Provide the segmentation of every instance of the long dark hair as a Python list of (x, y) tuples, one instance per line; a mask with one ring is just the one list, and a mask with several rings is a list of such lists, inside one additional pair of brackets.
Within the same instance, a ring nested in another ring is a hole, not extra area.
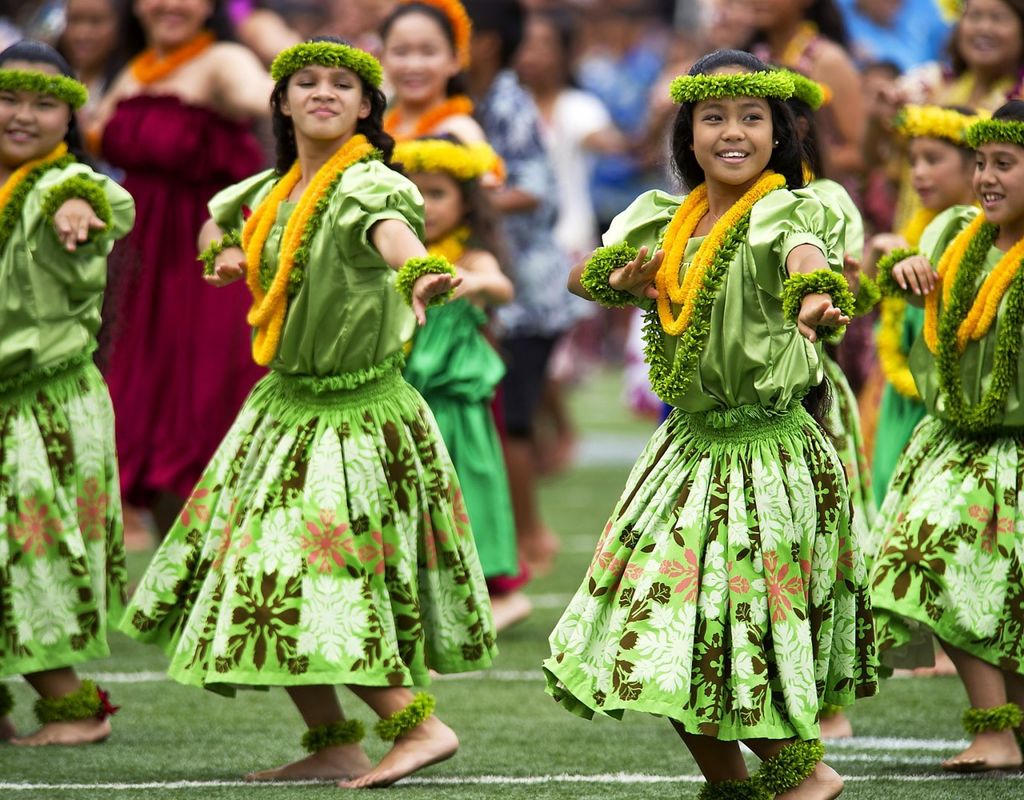
[[(0, 53), (0, 66), (9, 61), (19, 61), (45, 63), (55, 67), (64, 77), (76, 78), (71, 67), (61, 54), (48, 44), (35, 40), (25, 39), (11, 45)], [(72, 108), (67, 130), (64, 139), (70, 153), (80, 161), (92, 166), (92, 162), (85, 150), (74, 110)]]
[[(148, 44), (145, 32), (134, 11), (132, 2), (125, 2), (121, 18), (120, 33), (123, 45), (123, 52), (126, 60), (130, 60), (147, 48)], [(212, 12), (204, 27), (213, 33), (217, 41), (236, 41), (236, 35), (228, 13), (226, 0), (214, 0)]]
[[(802, 155), (793, 115), (786, 103), (775, 98), (765, 98), (771, 112), (774, 138), (779, 143), (773, 150), (767, 168), (784, 176), (790, 189), (803, 187)], [(693, 117), (694, 103), (682, 103), (677, 114), (672, 130), (671, 150), (676, 170), (684, 185), (691, 190), (705, 181), (705, 175), (692, 149), (693, 141)], [(724, 67), (738, 67), (751, 73), (770, 69), (765, 63), (748, 52), (736, 50), (718, 50), (702, 57), (691, 68), (689, 75), (707, 74)]]
[[(125, 41), (121, 27), (124, 23), (125, 8), (130, 7), (130, 0), (107, 0), (113, 13), (117, 18), (117, 39), (113, 51), (106, 60), (103, 72), (103, 81), (102, 88), (104, 92), (109, 88), (118, 74), (128, 61)], [(56, 49), (67, 59), (67, 50), (64, 39), (64, 33), (56, 43)]]
[[(276, 82), (270, 97), (272, 128), (276, 144), (276, 170), (282, 174), (288, 171), (298, 156), (293, 121), (283, 113), (281, 107), (291, 75)], [(370, 85), (360, 76), (359, 78), (364, 96), (370, 100), (370, 113), (368, 117), (357, 122), (356, 133), (363, 134), (383, 155), (384, 164), (390, 165), (395, 143), (393, 138), (383, 130), (383, 118), (387, 103), (386, 98), (381, 90)], [(348, 41), (336, 36), (313, 37), (309, 42), (325, 42), (352, 46)]]
[[(454, 54), (458, 57), (458, 49), (456, 40), (455, 31), (449, 18), (438, 7), (418, 2), (410, 2), (398, 5), (382, 22), (379, 31), (382, 41), (386, 41), (393, 25), (400, 19), (411, 14), (420, 14), (433, 20), (441, 29)], [(460, 72), (448, 79), (445, 92), (447, 97), (468, 94), (468, 88), (464, 72)]]
[(525, 18), (523, 9), (518, 0), (464, 0), (464, 6), (471, 19), (476, 32), (498, 34), (501, 44), (500, 60), (502, 68), (507, 68), (511, 63), (515, 53), (521, 43)]

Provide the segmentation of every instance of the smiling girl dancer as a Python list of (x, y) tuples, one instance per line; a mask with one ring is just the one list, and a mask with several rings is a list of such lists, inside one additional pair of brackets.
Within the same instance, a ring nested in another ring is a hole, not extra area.
[(1013, 734), (1021, 732), (1024, 697), (1024, 538), (1024, 372), (1021, 367), (1024, 326), (1024, 102), (1014, 100), (999, 109), (992, 120), (978, 121), (967, 130), (966, 142), (978, 152), (973, 187), (983, 209), (957, 205), (938, 216), (921, 237), (920, 254), (896, 253), (878, 264), (883, 287), (925, 307), (924, 331), (911, 352), (910, 368), (929, 414), (914, 432), (892, 480), (877, 523), (882, 546), (872, 570), (872, 598), (879, 610), (879, 641), (885, 647), (909, 641), (913, 623), (930, 628), (954, 662), (972, 705), (963, 715), (964, 729), (974, 738), (966, 750), (942, 763), (946, 770), (971, 772), (1020, 767), (1023, 757)]
[[(382, 130), (381, 66), (369, 54), (331, 38), (283, 50), (271, 66), (276, 85), (271, 99), (279, 165), (216, 195), (203, 235), (209, 282), (219, 287), (244, 276), (252, 293), (253, 357), (271, 370), (253, 391), (140, 584), (123, 626), (132, 637), (161, 645), (170, 656), (173, 679), (231, 694), (236, 686), (284, 686), (309, 727), (302, 741), (311, 756), (281, 768), (255, 773), (253, 779), (344, 778), (348, 787), (383, 786), (456, 752), (456, 735), (433, 715), (434, 698), (405, 688), (430, 683), (429, 670), (459, 672), (487, 667), (494, 653), (491, 614), (459, 484), (433, 418), (422, 399), (402, 378), (403, 348), (428, 305), (458, 283), (447, 259), (428, 256), (422, 244), (422, 201), (414, 185), (388, 166), (393, 142)], [(334, 685), (343, 683), (378, 714), (377, 734), (395, 745), (373, 769), (360, 745), (362, 724), (343, 717)]]
[[(800, 147), (785, 100), (793, 93), (793, 81), (745, 52), (719, 51), (703, 58), (673, 84), (673, 98), (682, 104), (673, 130), (673, 158), (690, 194), (680, 199), (657, 191), (644, 194), (617, 218), (572, 288), (604, 304), (646, 306), (646, 354), (655, 391), (675, 408), (640, 457), (597, 548), (589, 573), (551, 636), (552, 656), (545, 663), (549, 692), (568, 709), (588, 718), (599, 712), (620, 718), (627, 708), (669, 717), (707, 779), (701, 798), (833, 798), (843, 789), (840, 777), (821, 762), (818, 716), (823, 701), (845, 705), (876, 690), (874, 647), (863, 560), (850, 530), (850, 506), (841, 466), (828, 439), (802, 402), (813, 406), (822, 377), (820, 339), (848, 322), (854, 301), (841, 272), (842, 245), (820, 202), (791, 193), (803, 183)], [(744, 741), (765, 761), (756, 777), (749, 777), (737, 742)]]

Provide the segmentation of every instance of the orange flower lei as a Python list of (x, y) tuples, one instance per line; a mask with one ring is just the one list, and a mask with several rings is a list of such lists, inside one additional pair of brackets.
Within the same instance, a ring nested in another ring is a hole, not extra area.
[(341, 174), (350, 166), (371, 156), (375, 151), (364, 135), (356, 135), (343, 145), (317, 172), (304, 190), (294, 212), (289, 219), (282, 236), (279, 263), (269, 288), (265, 292), (260, 280), (260, 263), (268, 235), (277, 217), (279, 206), (289, 195), (302, 177), (298, 162), (281, 178), (248, 219), (242, 231), (242, 241), (246, 256), (247, 270), (246, 280), (254, 299), (247, 321), (257, 329), (252, 346), (254, 360), (261, 365), (268, 365), (277, 351), (287, 306), (289, 279), (300, 249), (308, 248), (305, 237), (319, 205)]
[[(980, 230), (985, 221), (983, 214), (978, 214), (967, 227), (956, 236), (940, 258), (937, 270), (944, 305), (949, 303), (956, 275), (970, 242)], [(924, 335), (927, 345), (933, 354), (938, 351), (939, 286), (926, 297)]]
[(402, 0), (404, 5), (413, 2), (432, 7), (440, 11), (448, 20), (451, 25), (454, 34), (456, 54), (463, 69), (467, 69), (470, 65), (470, 48), (472, 32), (472, 22), (462, 3), (457, 0)]
[(384, 130), (398, 141), (407, 141), (423, 137), (435, 132), (437, 127), (448, 118), (455, 116), (470, 116), (473, 112), (474, 106), (470, 98), (464, 95), (458, 95), (447, 99), (426, 112), (419, 117), (410, 133), (400, 133), (399, 129), (405, 124), (400, 110), (396, 108), (388, 111), (384, 118)]
[[(750, 212), (754, 204), (772, 191), (786, 185), (783, 176), (766, 170), (747, 191), (714, 225), (699, 248), (680, 286), (679, 279), (687, 243), (700, 221), (707, 213), (709, 208), (706, 184), (702, 184), (688, 195), (675, 214), (666, 232), (664, 239), (666, 254), (656, 277), (658, 313), (663, 331), (672, 336), (680, 336), (689, 325), (694, 312), (695, 298), (728, 233), (732, 230), (740, 219)], [(680, 306), (679, 316), (673, 315), (672, 304)]]
[(130, 63), (131, 75), (141, 84), (149, 84), (162, 80), (205, 51), (216, 41), (213, 32), (204, 31), (183, 45), (175, 49), (162, 58), (158, 57), (152, 48), (146, 49)]

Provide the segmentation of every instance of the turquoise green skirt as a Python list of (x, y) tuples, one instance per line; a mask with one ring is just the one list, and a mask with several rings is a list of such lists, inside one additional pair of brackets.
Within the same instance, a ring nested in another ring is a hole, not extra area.
[(231, 694), (236, 686), (339, 684), (402, 686), (429, 684), (429, 671), (458, 672), (487, 668), (496, 653), (489, 601), (459, 483), (429, 408), (395, 368), (350, 389), (339, 378), (318, 382), (271, 373), (256, 386), (143, 577), (121, 627), (129, 636), (161, 646), (170, 658), (169, 673), (174, 680)]
[(588, 718), (598, 713), (619, 717), (628, 709), (669, 717), (690, 732), (727, 740), (754, 738), (818, 738), (818, 712), (823, 703), (846, 705), (877, 690), (876, 661), (865, 565), (850, 526), (850, 502), (837, 454), (819, 426), (798, 403), (778, 414), (753, 406), (698, 415), (675, 409), (646, 446), (601, 537), (586, 577), (550, 637), (551, 657), (544, 662), (549, 693), (567, 709)]
[(106, 385), (87, 352), (73, 359), (0, 383), (0, 676), (57, 669), (108, 656), (107, 629), (119, 620), (125, 599), (126, 574), (113, 413)]

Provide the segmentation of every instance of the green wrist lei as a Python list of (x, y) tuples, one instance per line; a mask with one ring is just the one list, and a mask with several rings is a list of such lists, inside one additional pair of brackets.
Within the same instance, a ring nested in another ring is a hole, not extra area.
[(307, 730), (302, 737), (302, 746), (310, 753), (315, 753), (332, 746), (348, 745), (358, 743), (364, 738), (365, 730), (362, 722), (358, 720), (348, 720), (339, 722), (325, 724)]
[[(783, 289), (783, 314), (796, 324), (802, 301), (806, 295), (816, 293), (829, 294), (835, 307), (847, 316), (853, 316), (856, 305), (856, 301), (844, 276), (839, 273), (824, 269), (809, 273), (794, 273), (785, 281)], [(821, 339), (827, 341), (834, 339), (841, 333), (841, 328), (826, 326), (819, 326), (816, 331)]]
[(988, 708), (970, 708), (963, 713), (962, 722), (965, 732), (972, 736), (985, 732), (1000, 731), (1019, 727), (1024, 719), (1020, 706), (1012, 702), (1004, 705)]
[(3, 251), (17, 226), (26, 199), (42, 176), (51, 169), (62, 169), (75, 161), (75, 157), (69, 154), (54, 161), (39, 166), (29, 172), (14, 191), (0, 213), (0, 252)]
[(277, 82), (290, 76), (297, 71), (311, 65), (317, 65), (336, 68), (342, 67), (352, 71), (374, 88), (379, 88), (382, 82), (383, 74), (380, 62), (370, 54), (353, 46), (331, 42), (304, 42), (286, 49), (279, 53), (272, 63), (270, 70), (272, 79)]
[(199, 254), (198, 258), (203, 264), (203, 276), (213, 276), (215, 273), (215, 266), (216, 258), (225, 250), (234, 247), (242, 247), (241, 237), (239, 232), (234, 230), (226, 232), (223, 237), (210, 243), (210, 245)]
[[(399, 271), (395, 283), (395, 288), (402, 296), (407, 304), (411, 306), (413, 301), (413, 291), (416, 281), (424, 275), (433, 274), (448, 274), (455, 278), (456, 272), (454, 268), (446, 258), (439, 256), (425, 256), (408, 259)], [(454, 293), (454, 288), (443, 295), (439, 295), (431, 300), (430, 305), (441, 305), (448, 301)]]
[(90, 680), (83, 680), (79, 690), (63, 697), (57, 698), (39, 698), (35, 704), (35, 715), (41, 724), (56, 722), (77, 721), (98, 717), (104, 708), (100, 693), (95, 683)]
[(623, 307), (635, 304), (638, 298), (630, 293), (612, 288), (609, 283), (610, 274), (615, 270), (623, 267), (635, 259), (638, 253), (637, 249), (624, 242), (620, 244), (598, 248), (588, 261), (580, 278), (581, 285), (586, 289), (593, 299), (601, 305), (608, 308)]
[(917, 248), (896, 248), (879, 259), (876, 266), (877, 274), (877, 287), (883, 297), (894, 297), (901, 298), (906, 296), (907, 292), (895, 280), (892, 275), (893, 268), (900, 262), (906, 259), (920, 254)]
[(112, 210), (105, 191), (99, 183), (83, 175), (76, 175), (49, 190), (42, 202), (42, 213), (52, 222), (57, 212), (66, 201), (73, 198), (81, 199), (88, 203), (96, 215), (108, 228), (113, 219)]
[(4, 684), (0, 683), (0, 719), (6, 717), (12, 710), (14, 706), (14, 700), (13, 695), (9, 688)]
[(764, 761), (755, 777), (768, 792), (770, 797), (784, 793), (800, 785), (813, 771), (818, 762), (824, 757), (825, 747), (819, 740), (812, 741), (796, 741), (786, 746), (774, 756)]
[(863, 273), (859, 274), (858, 289), (855, 298), (854, 316), (859, 317), (866, 315), (878, 304), (881, 298), (880, 290), (878, 284), (867, 275)]
[(85, 85), (75, 79), (62, 75), (52, 75), (34, 71), (5, 69), (0, 66), (0, 91), (26, 91), (52, 96), (69, 104), (75, 111), (84, 106), (88, 100), (88, 91)]
[(965, 135), (965, 141), (970, 148), (975, 150), (985, 144), (996, 142), (1013, 144), (1024, 148), (1024, 122), (1008, 120), (999, 120), (989, 119), (977, 122), (968, 128)]
[(416, 694), (412, 702), (403, 709), (386, 718), (380, 720), (376, 723), (375, 730), (378, 736), (385, 741), (394, 741), (420, 725), (433, 714), (436, 704), (436, 699), (428, 693), (421, 692)]
[(704, 783), (698, 795), (698, 800), (773, 800), (774, 795), (769, 793), (755, 778), (749, 778), (745, 780), (740, 780), (711, 783)]
[(804, 103), (814, 111), (820, 110), (825, 101), (825, 92), (819, 83), (793, 70), (784, 69), (780, 70), (788, 75), (793, 83), (794, 88), (792, 97)]
[(670, 96), (675, 103), (696, 103), (704, 100), (731, 97), (753, 97), (787, 99), (794, 95), (794, 84), (792, 78), (782, 70), (769, 70), (748, 73), (684, 75), (676, 77), (670, 84)]
[(971, 434), (983, 434), (998, 428), (1011, 386), (1016, 384), (1024, 325), (1024, 269), (1019, 269), (1008, 289), (998, 323), (989, 389), (974, 406), (969, 406), (964, 394), (960, 367), (961, 355), (957, 343), (958, 329), (968, 312), (975, 294), (975, 288), (988, 252), (998, 235), (998, 227), (986, 222), (966, 249), (952, 288), (950, 302), (941, 312), (938, 327), (938, 345), (935, 359), (939, 388), (945, 397), (947, 418), (954, 427)]

